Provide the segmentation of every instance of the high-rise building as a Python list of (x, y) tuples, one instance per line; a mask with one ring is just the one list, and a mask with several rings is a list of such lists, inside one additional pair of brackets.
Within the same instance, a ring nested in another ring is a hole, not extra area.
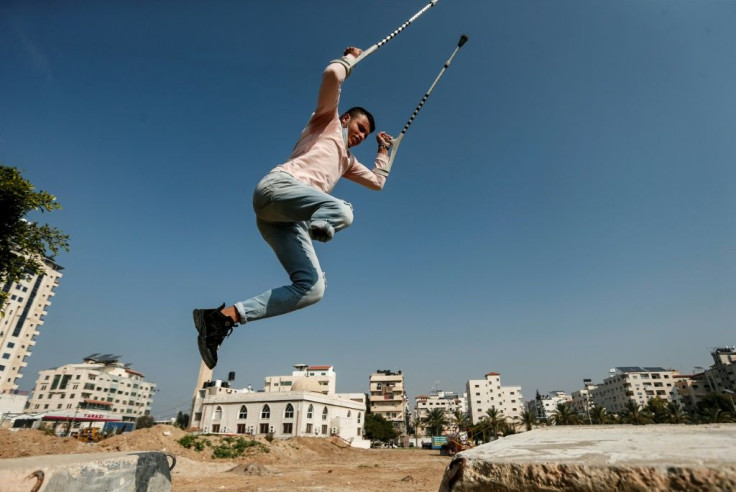
[(618, 367), (611, 370), (611, 375), (590, 392), (595, 406), (604, 407), (608, 413), (618, 413), (626, 408), (629, 401), (633, 402), (641, 406), (645, 405), (652, 398), (658, 397), (666, 401), (679, 401), (680, 398), (675, 378), (680, 373), (676, 370), (659, 367)]
[(554, 416), (557, 412), (558, 405), (563, 404), (572, 404), (572, 398), (564, 391), (555, 390), (543, 395), (537, 391), (535, 399), (528, 401), (526, 405), (528, 410), (535, 416), (538, 423), (546, 423), (551, 424)]
[(417, 435), (422, 436), (428, 435), (426, 425), (424, 425), (425, 420), (432, 410), (437, 409), (444, 410), (445, 415), (448, 419), (448, 424), (445, 430), (454, 432), (458, 430), (456, 426), (454, 415), (458, 411), (464, 415), (467, 415), (467, 400), (466, 395), (461, 396), (454, 392), (439, 390), (433, 390), (427, 395), (418, 395), (415, 399), (415, 406), (414, 415)]
[(711, 353), (714, 363), (706, 373), (706, 379), (715, 392), (725, 392), (732, 395), (736, 393), (736, 346), (715, 348)]
[(4, 317), (0, 317), (0, 393), (12, 393), (18, 389), (18, 380), (23, 377), (21, 370), (27, 366), (27, 360), (31, 353), (31, 349), (35, 344), (48, 307), (51, 303), (51, 299), (62, 275), (62, 267), (45, 257), (42, 262), (44, 272), (39, 275), (31, 275), (17, 282), (5, 282), (2, 286), (2, 291), (8, 293), (8, 299), (4, 307)]
[(371, 375), (369, 379), (370, 389), (369, 398), (370, 412), (379, 415), (391, 423), (403, 439), (407, 436), (407, 430), (406, 421), (409, 408), (407, 395), (405, 390), (404, 377), (401, 371), (395, 372), (388, 370), (379, 370)]
[(598, 385), (593, 384), (591, 379), (583, 379), (583, 388), (572, 393), (571, 405), (574, 411), (585, 418), (588, 423), (590, 420), (590, 410), (593, 408), (594, 404), (591, 393)]
[(92, 354), (84, 359), (82, 364), (69, 364), (56, 368), (40, 371), (30, 400), (26, 409), (27, 413), (49, 413), (45, 419), (57, 417), (62, 420), (83, 420), (93, 414), (100, 420), (134, 422), (141, 416), (149, 415), (156, 388), (156, 384), (146, 380), (143, 374), (130, 368), (130, 364), (120, 362), (120, 356), (109, 354)]
[(474, 425), (487, 415), (487, 411), (493, 408), (501, 412), (504, 418), (511, 423), (515, 417), (520, 417), (524, 407), (521, 386), (501, 386), (501, 374), (496, 372), (488, 372), (483, 380), (468, 380), (466, 384), (469, 417)]

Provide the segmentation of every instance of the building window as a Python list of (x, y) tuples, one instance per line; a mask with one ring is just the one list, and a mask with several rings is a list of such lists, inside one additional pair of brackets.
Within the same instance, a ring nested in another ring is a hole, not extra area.
[(284, 418), (287, 419), (293, 419), (294, 415), (294, 410), (293, 405), (289, 403), (286, 407), (284, 414)]
[(322, 433), (323, 435), (327, 435), (328, 433), (328, 426), (326, 425), (322, 425)]
[(357, 418), (357, 423), (360, 424), (361, 422), (361, 412), (359, 412)]
[(237, 424), (237, 433), (240, 434), (245, 434), (246, 432), (246, 424)]
[(307, 415), (307, 419), (309, 419), (313, 418), (313, 411), (314, 409), (312, 404), (310, 404), (308, 408)]
[(221, 420), (222, 416), (222, 407), (218, 406), (217, 406), (213, 415), (213, 420)]
[(261, 418), (264, 419), (269, 419), (270, 417), (270, 409), (269, 405), (265, 404), (263, 408), (261, 414)]
[(261, 423), (259, 426), (259, 433), (264, 434), (268, 434), (269, 432), (269, 424), (267, 423)]
[(306, 426), (306, 432), (307, 434), (311, 434), (313, 431), (313, 424), (311, 423), (307, 423)]
[[(325, 407), (322, 413), (322, 420), (325, 421), (327, 420), (328, 416), (328, 409)], [(325, 431), (324, 433), (326, 433)]]
[(2, 358), (7, 360), (8, 359), (10, 358), (10, 354), (8, 353), (3, 353)]
[(293, 432), (293, 424), (291, 423), (283, 423), (283, 434), (292, 434)]
[(220, 431), (220, 424), (213, 424), (212, 427), (212, 432), (215, 433), (219, 433)]
[(241, 419), (246, 419), (247, 417), (247, 409), (245, 405), (242, 405), (239, 412), (238, 418)]

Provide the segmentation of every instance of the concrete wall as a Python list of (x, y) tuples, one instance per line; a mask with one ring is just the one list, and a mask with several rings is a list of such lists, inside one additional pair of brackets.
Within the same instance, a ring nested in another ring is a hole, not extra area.
[(40, 489), (44, 492), (111, 492), (169, 492), (171, 488), (170, 464), (165, 454), (157, 452), (132, 452), (126, 453), (75, 454), (69, 455), (52, 455), (13, 459), (0, 460), (0, 488), (4, 492), (28, 492), (41, 479)]

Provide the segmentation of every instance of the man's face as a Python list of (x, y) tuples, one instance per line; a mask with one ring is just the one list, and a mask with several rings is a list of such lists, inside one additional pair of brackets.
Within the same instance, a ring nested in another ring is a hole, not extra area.
[(348, 114), (344, 114), (341, 119), (344, 128), (346, 125), (348, 129), (348, 148), (360, 145), (370, 133), (370, 123), (367, 117), (363, 113), (352, 117)]

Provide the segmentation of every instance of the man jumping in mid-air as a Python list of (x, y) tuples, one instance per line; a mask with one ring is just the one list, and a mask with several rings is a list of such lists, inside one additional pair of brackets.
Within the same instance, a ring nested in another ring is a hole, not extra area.
[(363, 108), (355, 107), (340, 115), (338, 105), (342, 82), (350, 75), (352, 67), (362, 50), (349, 46), (342, 58), (332, 61), (324, 71), (316, 108), (296, 144), (288, 161), (276, 167), (260, 181), (254, 192), (253, 204), (260, 233), (273, 250), (291, 279), (292, 284), (269, 290), (259, 295), (227, 307), (223, 305), (215, 309), (197, 309), (193, 311), (194, 322), (199, 334), (198, 345), (203, 361), (211, 369), (217, 364), (217, 349), (236, 325), (287, 313), (318, 302), (324, 294), (325, 282), (312, 241), (328, 242), (339, 231), (349, 226), (354, 219), (351, 204), (329, 195), (341, 176), (372, 189), (381, 190), (387, 178), (388, 151), (393, 137), (384, 132), (377, 133), (378, 150), (373, 169), (369, 169), (358, 162), (349, 150), (363, 142), (375, 129), (374, 117)]

